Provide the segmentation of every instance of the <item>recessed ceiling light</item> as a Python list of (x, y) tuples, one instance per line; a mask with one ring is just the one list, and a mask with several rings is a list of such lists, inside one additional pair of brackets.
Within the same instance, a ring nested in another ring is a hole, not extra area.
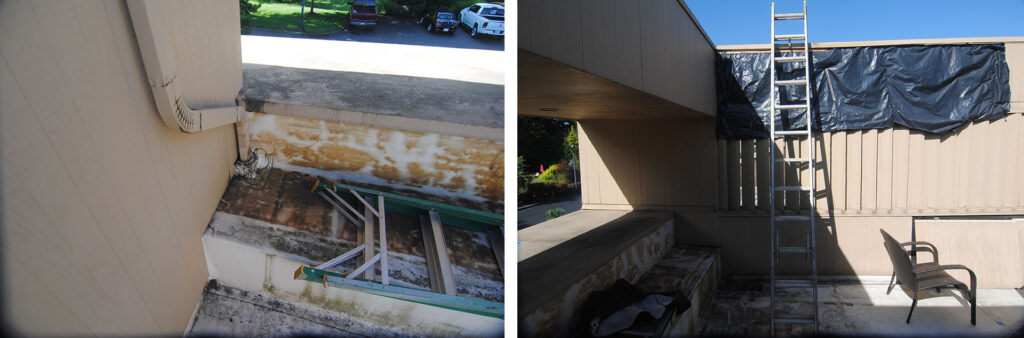
[(541, 111), (552, 112), (559, 111), (559, 109), (557, 108), (540, 108), (537, 110)]

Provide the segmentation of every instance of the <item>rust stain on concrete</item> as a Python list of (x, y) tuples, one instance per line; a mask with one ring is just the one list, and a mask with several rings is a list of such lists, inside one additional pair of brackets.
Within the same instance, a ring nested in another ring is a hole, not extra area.
[(503, 201), (503, 142), (401, 130), (269, 114), (252, 113), (250, 129), (254, 146), (273, 152), (278, 162), (323, 171), (362, 175), (392, 183), (416, 187), (432, 187), (445, 190), (459, 196), (474, 197), (495, 201)]

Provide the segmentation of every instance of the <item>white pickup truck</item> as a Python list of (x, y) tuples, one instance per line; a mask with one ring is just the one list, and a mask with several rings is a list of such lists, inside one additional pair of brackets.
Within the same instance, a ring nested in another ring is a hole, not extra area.
[(467, 28), (471, 30), (471, 35), (476, 38), (480, 34), (485, 34), (497, 36), (504, 36), (504, 7), (500, 5), (487, 3), (478, 3), (461, 10), (459, 17), (459, 22)]

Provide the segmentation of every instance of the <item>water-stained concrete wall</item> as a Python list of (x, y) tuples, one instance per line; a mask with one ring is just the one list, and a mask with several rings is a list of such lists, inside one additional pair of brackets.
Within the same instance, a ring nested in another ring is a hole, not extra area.
[(271, 114), (253, 113), (251, 117), (250, 132), (254, 147), (260, 147), (274, 154), (276, 167), (320, 175), (331, 178), (376, 184), (386, 184), (442, 196), (494, 201), (503, 201), (503, 142), (496, 141), (368, 126)]

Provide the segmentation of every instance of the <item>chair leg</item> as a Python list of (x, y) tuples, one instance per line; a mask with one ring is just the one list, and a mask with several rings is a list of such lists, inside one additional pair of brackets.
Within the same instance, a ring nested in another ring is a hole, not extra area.
[(976, 305), (977, 297), (976, 295), (972, 295), (971, 302), (971, 322), (972, 326), (976, 326)]
[(890, 294), (895, 284), (895, 279), (896, 275), (894, 270), (889, 284), (888, 289), (886, 293), (887, 295)]
[(916, 289), (914, 292), (914, 296), (913, 300), (906, 322), (908, 325), (910, 322), (910, 320), (918, 299), (918, 292)]

